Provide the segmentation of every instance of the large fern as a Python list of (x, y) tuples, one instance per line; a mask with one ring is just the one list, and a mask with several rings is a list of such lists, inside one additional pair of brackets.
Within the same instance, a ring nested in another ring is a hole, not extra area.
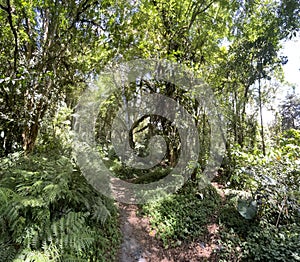
[(6, 158), (1, 161), (0, 168), (0, 261), (97, 261), (112, 260), (113, 252), (107, 258), (106, 250), (111, 247), (113, 243), (116, 247), (118, 243), (118, 232), (116, 223), (116, 209), (111, 200), (106, 199), (100, 195), (91, 187), (71, 160), (67, 157), (47, 152), (47, 154), (33, 155), (29, 157), (13, 155), (11, 159)]

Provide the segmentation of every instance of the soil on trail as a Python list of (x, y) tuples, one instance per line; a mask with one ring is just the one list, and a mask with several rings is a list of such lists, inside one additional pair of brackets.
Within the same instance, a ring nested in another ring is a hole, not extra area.
[(137, 215), (138, 211), (138, 207), (134, 205), (119, 204), (121, 231), (123, 238), (121, 246), (117, 258), (117, 262), (159, 262), (157, 261), (166, 262), (175, 262), (179, 261), (183, 262), (210, 261), (218, 261), (216, 252), (213, 251), (219, 248), (217, 243), (219, 238), (219, 226), (214, 222), (215, 218), (212, 216), (212, 223), (207, 226), (209, 234), (202, 240), (186, 243), (182, 242), (181, 246), (165, 249), (163, 246), (161, 241), (155, 237), (155, 232), (151, 231), (150, 223), (148, 218), (139, 216)]

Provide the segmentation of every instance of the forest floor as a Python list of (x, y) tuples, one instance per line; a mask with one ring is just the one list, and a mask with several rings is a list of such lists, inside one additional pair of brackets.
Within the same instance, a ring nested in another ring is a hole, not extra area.
[[(151, 226), (148, 218), (144, 216), (139, 215), (139, 209), (137, 205), (133, 205), (119, 204), (120, 220), (121, 232), (123, 237), (121, 246), (117, 258), (117, 262), (166, 262), (181, 261), (179, 262), (208, 261), (217, 261), (217, 254), (213, 251), (218, 249), (219, 227), (216, 223), (214, 215), (211, 219), (211, 223), (207, 227), (209, 234), (203, 239), (189, 243), (182, 242), (180, 246), (168, 248), (169, 249), (164, 248), (162, 243), (155, 235), (155, 231), (151, 231)], [(214, 187), (219, 187), (215, 183)], [(222, 199), (224, 196), (221, 191)]]

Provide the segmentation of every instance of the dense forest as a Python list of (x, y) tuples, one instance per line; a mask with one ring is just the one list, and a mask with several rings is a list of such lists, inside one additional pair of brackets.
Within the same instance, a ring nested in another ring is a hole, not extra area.
[[(300, 36), (300, 0), (123, 0), (67, 0), (0, 0), (0, 261), (193, 261), (300, 261), (300, 95), (285, 81), (283, 66), (288, 63), (288, 58), (281, 55), (282, 44)], [(137, 193), (148, 201), (130, 201), (110, 195), (113, 187), (108, 179), (118, 180), (120, 184), (142, 189)], [(134, 213), (135, 221), (146, 221), (145, 238), (136, 228), (142, 223), (131, 224), (129, 215)], [(274, 120), (268, 122), (264, 113), (266, 108), (273, 108)], [(148, 197), (148, 185), (156, 185), (155, 198)], [(280, 88), (286, 91), (278, 106), (274, 106)], [(218, 156), (218, 164), (214, 163), (214, 171), (208, 171), (213, 157)], [(171, 177), (183, 181), (179, 187), (168, 181)], [(133, 247), (125, 243), (135, 237), (140, 243)], [(153, 164), (151, 156), (160, 160)], [(217, 135), (223, 145), (216, 143)], [(113, 174), (109, 179), (104, 173)]]

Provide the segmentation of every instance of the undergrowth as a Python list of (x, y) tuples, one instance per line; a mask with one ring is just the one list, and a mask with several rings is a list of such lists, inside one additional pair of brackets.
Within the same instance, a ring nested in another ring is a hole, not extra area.
[(166, 248), (179, 245), (184, 241), (189, 241), (205, 239), (207, 232), (207, 224), (213, 220), (217, 223), (220, 229), (215, 251), (218, 261), (300, 261), (300, 186), (299, 181), (300, 147), (300, 132), (296, 130), (289, 130), (279, 141), (279, 145), (271, 150), (264, 157), (260, 151), (247, 152), (238, 147), (231, 150), (234, 161), (230, 167), (230, 176), (225, 185), (225, 200), (221, 201), (219, 195), (213, 187), (209, 186), (199, 191), (196, 184), (191, 181), (175, 194), (171, 195), (164, 199), (147, 204), (142, 207), (143, 212), (150, 218), (152, 229)]
[(4, 262), (30, 261), (113, 261), (120, 241), (116, 208), (113, 202), (97, 193), (87, 182), (70, 157), (48, 151), (25, 156), (21, 153), (17, 153), (5, 158), (1, 159), (0, 170), (0, 260)]
[(207, 233), (207, 229), (206, 225), (211, 222), (212, 217), (216, 216), (216, 214), (219, 208), (221, 201), (220, 197), (214, 188), (210, 186), (200, 191), (197, 188), (192, 182), (189, 182), (175, 194), (171, 195), (164, 199), (143, 205), (142, 210), (145, 214), (149, 216), (152, 229), (156, 231), (156, 236), (162, 240), (164, 247), (180, 245), (182, 241), (188, 241), (203, 238)]
[[(279, 143), (269, 150), (265, 157), (260, 151), (248, 152), (238, 147), (233, 149), (234, 162), (231, 167), (230, 180), (226, 204), (220, 213), (219, 220), (221, 231), (219, 261), (300, 261), (300, 178), (299, 174), (300, 146), (300, 134), (299, 130), (287, 130), (279, 140)], [(248, 197), (245, 199), (240, 199), (236, 196), (236, 205), (230, 196), (233, 191), (247, 193)]]

